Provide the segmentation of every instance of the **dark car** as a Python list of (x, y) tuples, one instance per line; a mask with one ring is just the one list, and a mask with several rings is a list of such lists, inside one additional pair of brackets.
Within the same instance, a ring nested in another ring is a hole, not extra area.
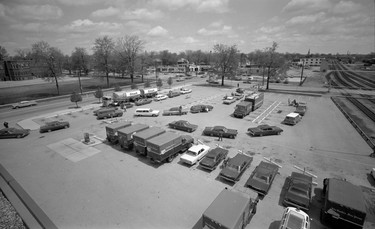
[(212, 110), (213, 108), (214, 107), (210, 105), (206, 105), (198, 104), (200, 105), (195, 105), (190, 108), (190, 112), (193, 113), (207, 112)]
[(222, 178), (229, 181), (234, 182), (238, 181), (241, 177), (244, 172), (250, 165), (253, 159), (254, 158), (247, 155), (238, 153), (235, 157), (229, 159), (224, 167), (221, 171), (219, 175)]
[(260, 125), (256, 127), (252, 128), (248, 128), (248, 133), (252, 136), (258, 136), (275, 135), (279, 135), (284, 131), (280, 128), (276, 126), (270, 126), (266, 124), (262, 125)]
[(109, 107), (104, 107), (94, 110), (93, 113), (96, 117), (98, 114), (99, 113), (103, 111), (112, 110), (114, 111), (118, 109), (117, 107), (111, 107), (113, 106)]
[(246, 184), (247, 187), (251, 188), (257, 192), (261, 195), (266, 195), (268, 192), (278, 171), (278, 166), (272, 163), (270, 163), (262, 161), (254, 170), (253, 172), (247, 181)]
[(310, 176), (305, 174), (294, 172), (292, 172), (292, 173), (288, 180), (287, 186), (287, 190), (284, 198), (283, 203), (286, 206), (293, 206), (300, 209), (308, 211), (310, 205), (312, 192), (313, 178)]
[(198, 126), (190, 123), (188, 121), (184, 120), (180, 120), (178, 121), (174, 121), (168, 124), (170, 128), (181, 130), (189, 132), (192, 132), (196, 130)]
[(295, 111), (293, 112), (296, 113), (297, 113), (301, 115), (302, 116), (304, 116), (307, 110), (307, 107), (305, 106), (297, 106)]
[(213, 149), (210, 151), (208, 153), (200, 162), (199, 165), (204, 168), (212, 171), (215, 170), (222, 160), (223, 161), (227, 156), (229, 151), (220, 147), (216, 147), (218, 148)]
[(220, 137), (218, 136), (229, 138), (235, 138), (238, 133), (238, 131), (234, 129), (229, 129), (223, 126), (215, 126), (213, 127), (206, 127), (203, 132), (204, 135), (211, 136), (215, 136)]
[(30, 133), (30, 131), (29, 129), (25, 129), (9, 128), (5, 128), (0, 130), (0, 138), (22, 138), (26, 136)]
[(152, 99), (140, 99), (136, 101), (135, 104), (135, 105), (140, 106), (146, 104), (148, 104), (152, 102)]
[(71, 127), (70, 126), (69, 122), (65, 121), (51, 121), (53, 122), (48, 122), (44, 125), (40, 127), (40, 133), (46, 132), (50, 132), (56, 130), (67, 128)]

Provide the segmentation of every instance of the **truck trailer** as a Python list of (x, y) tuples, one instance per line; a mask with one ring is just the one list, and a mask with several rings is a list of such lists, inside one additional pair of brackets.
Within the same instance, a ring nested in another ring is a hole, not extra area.
[(121, 122), (109, 125), (110, 126), (106, 126), (106, 131), (107, 139), (110, 143), (115, 144), (119, 143), (118, 142), (118, 130), (129, 126), (133, 123), (127, 121), (125, 122)]
[(133, 135), (135, 150), (136, 153), (146, 156), (147, 154), (147, 149), (146, 142), (147, 140), (162, 134), (166, 132), (165, 130), (157, 127), (150, 127), (150, 128), (138, 133), (136, 133)]
[(191, 136), (185, 135), (181, 136), (172, 132), (167, 132), (160, 135), (150, 139), (146, 141), (147, 151), (147, 157), (152, 161), (160, 163), (164, 162), (166, 160), (170, 162), (180, 153), (184, 152), (192, 146), (194, 140)]
[(362, 191), (360, 187), (353, 184), (345, 180), (338, 179), (334, 178), (326, 178), (323, 182), (323, 206), (320, 213), (321, 221), (328, 224), (335, 225), (335, 228), (348, 228), (352, 229), (357, 228), (362, 228), (365, 222), (366, 216), (366, 208), (364, 199)]
[(235, 110), (233, 114), (233, 116), (239, 118), (243, 118), (249, 114), (250, 112), (254, 111), (260, 107), (262, 106), (264, 99), (264, 93), (262, 92), (258, 93), (254, 93), (250, 95), (245, 97), (244, 101), (242, 101), (238, 104), (236, 105)]
[(112, 97), (113, 101), (116, 102), (133, 102), (137, 100), (141, 97), (141, 91), (139, 90), (135, 90), (133, 91), (127, 91), (129, 92), (123, 91), (113, 92)]
[(129, 150), (133, 149), (134, 143), (133, 135), (146, 129), (150, 127), (149, 126), (144, 124), (134, 124), (134, 125), (121, 129), (120, 128), (117, 132), (118, 134), (118, 138), (121, 148), (123, 148)]
[(250, 192), (250, 194), (244, 193), (237, 191), (233, 190), (229, 190), (225, 188), (216, 198), (206, 210), (203, 214), (202, 221), (202, 228), (217, 229), (230, 229), (245, 228), (247, 224), (251, 221), (252, 216), (256, 213), (256, 206), (258, 202), (258, 198), (256, 192)]

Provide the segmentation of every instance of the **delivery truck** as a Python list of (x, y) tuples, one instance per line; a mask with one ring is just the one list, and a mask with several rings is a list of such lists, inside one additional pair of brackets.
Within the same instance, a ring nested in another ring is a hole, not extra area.
[(250, 112), (254, 111), (260, 107), (262, 106), (264, 99), (264, 93), (262, 92), (257, 92), (259, 93), (254, 93), (250, 95), (245, 97), (245, 99), (238, 104), (236, 105), (235, 110), (233, 114), (233, 116), (239, 118), (243, 118), (249, 114)]
[(117, 130), (119, 143), (122, 149), (130, 150), (133, 149), (134, 143), (133, 135), (149, 128), (149, 126), (144, 124), (135, 124), (128, 127), (121, 129)]
[(252, 216), (256, 213), (256, 209), (258, 201), (259, 201), (258, 196), (255, 192), (243, 193), (242, 192), (225, 188), (216, 198), (206, 210), (203, 214), (202, 219), (202, 228), (215, 229), (230, 229), (245, 228), (247, 224), (251, 221)]
[(366, 216), (366, 208), (364, 199), (362, 191), (360, 187), (353, 184), (345, 180), (334, 178), (325, 178), (323, 182), (323, 190), (322, 194), (323, 198), (323, 206), (320, 213), (321, 221), (326, 224), (335, 225), (335, 228), (348, 228), (352, 229), (357, 228), (362, 228), (365, 222)]
[(151, 127), (139, 133), (136, 133), (133, 135), (135, 152), (142, 155), (146, 156), (147, 154), (147, 149), (146, 142), (147, 140), (162, 134), (166, 132), (165, 130), (157, 127)]
[(127, 127), (131, 125), (131, 122), (125, 121), (127, 122), (121, 122), (109, 125), (110, 126), (106, 126), (106, 134), (108, 142), (112, 143), (113, 144), (117, 144), (118, 142), (118, 132), (116, 132), (120, 129)]
[(167, 132), (160, 135), (150, 139), (146, 141), (147, 153), (147, 157), (152, 161), (156, 162), (161, 163), (165, 161), (170, 162), (180, 153), (184, 152), (192, 146), (194, 140), (191, 136), (185, 135), (181, 136), (172, 132)]

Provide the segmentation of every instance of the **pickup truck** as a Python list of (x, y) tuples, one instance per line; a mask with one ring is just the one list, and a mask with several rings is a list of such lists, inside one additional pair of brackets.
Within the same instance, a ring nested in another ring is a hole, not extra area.
[(165, 132), (165, 133), (150, 139), (146, 140), (147, 152), (147, 157), (152, 161), (156, 162), (161, 163), (165, 161), (170, 162), (180, 153), (185, 151), (193, 145), (194, 139), (187, 135), (181, 136), (172, 132)]
[(190, 110), (185, 108), (179, 107), (173, 107), (167, 110), (164, 110), (163, 113), (164, 116), (177, 115), (186, 115), (189, 111)]

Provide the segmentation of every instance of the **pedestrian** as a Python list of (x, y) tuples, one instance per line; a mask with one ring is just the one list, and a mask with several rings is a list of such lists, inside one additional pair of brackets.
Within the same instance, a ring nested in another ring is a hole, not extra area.
[(239, 88), (239, 83), (237, 83), (237, 88)]
[(3, 124), (5, 128), (9, 128), (8, 122), (4, 122)]
[(219, 133), (219, 141), (222, 141), (223, 139), (222, 133)]
[(182, 115), (182, 106), (179, 106), (179, 114)]

